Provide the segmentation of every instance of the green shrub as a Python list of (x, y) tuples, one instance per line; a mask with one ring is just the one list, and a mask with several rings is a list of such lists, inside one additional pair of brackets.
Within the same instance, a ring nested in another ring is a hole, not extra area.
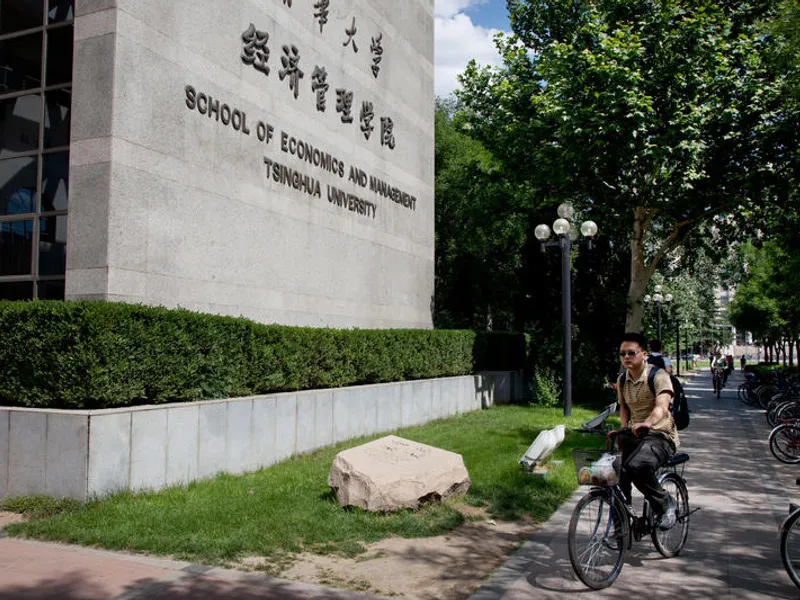
[(533, 402), (538, 405), (548, 407), (554, 407), (561, 406), (562, 402), (560, 396), (560, 383), (554, 371), (548, 367), (538, 367), (533, 371), (532, 382), (532, 392)]
[(463, 375), (482, 370), (510, 370), (524, 367), (526, 342), (522, 334), (457, 330), (349, 330), (265, 325), (238, 318), (122, 303), (35, 301), (31, 302), (0, 302), (0, 405), (88, 409), (232, 397), (286, 391)]

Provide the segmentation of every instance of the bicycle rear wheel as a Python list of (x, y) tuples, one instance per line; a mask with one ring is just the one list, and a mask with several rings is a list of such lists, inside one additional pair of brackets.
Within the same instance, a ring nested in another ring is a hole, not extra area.
[(661, 485), (677, 502), (677, 519), (675, 524), (671, 529), (663, 531), (654, 526), (651, 536), (655, 548), (665, 557), (669, 558), (677, 555), (684, 547), (688, 537), (689, 527), (689, 503), (688, 492), (682, 478), (674, 473), (668, 473), (660, 479)]
[(788, 405), (793, 405), (795, 401), (789, 400), (785, 400), (782, 402), (772, 402), (766, 414), (766, 418), (769, 426), (773, 429), (778, 423), (778, 415), (782, 409)]
[(800, 508), (792, 512), (783, 524), (781, 528), (780, 543), (780, 550), (782, 561), (787, 572), (795, 585), (800, 589)]
[(783, 419), (800, 419), (800, 401), (796, 400), (788, 401), (779, 407), (775, 414), (776, 424)]
[(795, 464), (800, 463), (800, 424), (789, 423), (779, 425), (772, 430), (769, 436), (769, 443), (770, 449), (774, 456), (780, 461), (789, 464)]
[(622, 569), (628, 541), (629, 531), (627, 513), (618, 499), (612, 497), (611, 493), (605, 489), (594, 489), (577, 503), (570, 521), (568, 537), (569, 556), (573, 569), (580, 580), (590, 588), (601, 589), (608, 587), (615, 581)]

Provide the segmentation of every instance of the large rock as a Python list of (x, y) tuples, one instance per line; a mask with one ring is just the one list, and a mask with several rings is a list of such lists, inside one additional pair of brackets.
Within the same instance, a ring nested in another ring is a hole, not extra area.
[(391, 435), (366, 444), (340, 452), (335, 458), (329, 473), (328, 482), (335, 492), (341, 505), (357, 506), (370, 511), (387, 512), (402, 508), (418, 508), (420, 503), (464, 494), (469, 489), (470, 480), (461, 455)]

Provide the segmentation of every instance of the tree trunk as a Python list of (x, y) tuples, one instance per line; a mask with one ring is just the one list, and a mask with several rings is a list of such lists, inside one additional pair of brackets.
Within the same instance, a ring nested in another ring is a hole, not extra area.
[(642, 328), (644, 307), (643, 300), (649, 281), (654, 271), (655, 264), (647, 265), (645, 261), (645, 247), (644, 240), (648, 224), (648, 216), (646, 210), (642, 207), (635, 207), (634, 212), (633, 237), (631, 241), (631, 279), (627, 299), (627, 306), (625, 332), (641, 332)]

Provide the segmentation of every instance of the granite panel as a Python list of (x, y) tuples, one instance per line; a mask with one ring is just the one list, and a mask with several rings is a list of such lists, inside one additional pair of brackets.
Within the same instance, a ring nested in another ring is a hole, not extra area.
[(391, 384), (371, 386), (376, 397), (377, 407), (377, 421), (376, 428), (377, 432), (385, 432), (400, 428), (402, 425), (402, 384), (398, 383), (391, 383)]
[(333, 427), (334, 423), (333, 414), (333, 393), (327, 390), (316, 390), (315, 417), (315, 438), (316, 448), (325, 447), (333, 444), (334, 440), (334, 436)]
[(198, 477), (203, 478), (208, 477), (227, 469), (227, 450), (228, 428), (226, 415), (230, 402), (210, 402), (198, 404), (199, 418), (198, 449)]
[(54, 497), (67, 497), (79, 500), (86, 500), (88, 487), (89, 416), (57, 413), (47, 413), (46, 461), (45, 476), (45, 494)]
[(316, 407), (318, 399), (318, 392), (311, 391), (297, 394), (296, 433), (296, 453), (299, 454), (310, 452), (318, 447), (316, 440)]
[(132, 416), (130, 412), (116, 412), (108, 414), (91, 415), (89, 420), (88, 497), (100, 497), (129, 488), (131, 449), (131, 428)]
[(254, 455), (253, 460), (255, 468), (268, 466), (277, 462), (277, 444), (276, 440), (277, 422), (277, 398), (273, 396), (258, 396), (253, 399), (253, 449)]
[(15, 411), (10, 414), (9, 435), (8, 476), (9, 480), (8, 489), (8, 495), (13, 497), (18, 496), (43, 494), (46, 488), (45, 484), (46, 460), (46, 413), (35, 412)]
[(248, 398), (227, 403), (228, 408), (227, 415), (227, 449), (226, 456), (227, 460), (226, 471), (232, 474), (238, 474), (247, 471), (250, 466), (252, 453), (253, 439), (252, 431), (253, 409), (253, 402)]
[(167, 445), (167, 485), (185, 484), (198, 478), (198, 448), (199, 426), (199, 405), (195, 404), (191, 406), (168, 408), (167, 425), (168, 438)]
[(297, 396), (294, 394), (278, 395), (276, 402), (276, 460), (281, 461), (295, 454), (296, 442), (297, 418)]
[(131, 441), (131, 464), (130, 489), (134, 491), (153, 490), (161, 489), (166, 486), (168, 434), (167, 422), (168, 408), (132, 412)]

